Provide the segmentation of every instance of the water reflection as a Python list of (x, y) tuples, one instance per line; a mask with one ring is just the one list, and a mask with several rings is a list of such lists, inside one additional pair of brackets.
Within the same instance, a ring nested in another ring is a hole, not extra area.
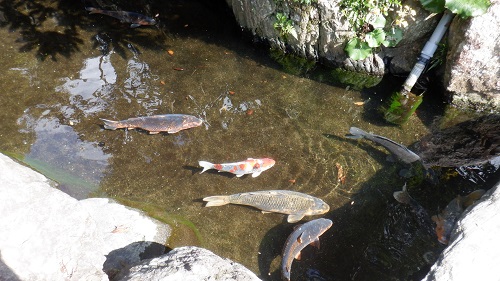
[(38, 117), (33, 116), (28, 109), (23, 116), (17, 120), (21, 127), (20, 133), (29, 133), (34, 132), (36, 137), (34, 142), (31, 144), (29, 153), (26, 154), (23, 161), (59, 183), (58, 187), (74, 197), (79, 199), (88, 198), (90, 194), (96, 191), (107, 167), (110, 155), (103, 152), (98, 143), (85, 141), (81, 140), (76, 131), (70, 126), (60, 124), (58, 119), (50, 116), (51, 109), (47, 109), (42, 112), (42, 116)]
[(124, 92), (124, 98), (130, 103), (134, 102), (141, 105), (145, 108), (148, 115), (153, 113), (157, 108), (162, 106), (164, 100), (160, 97), (159, 88), (152, 85), (159, 80), (158, 75), (153, 75), (148, 64), (144, 61), (140, 60), (139, 53), (132, 44), (128, 44), (129, 49), (133, 53), (133, 57), (127, 61), (126, 74), (129, 76), (124, 80), (122, 89), (120, 90)]
[(56, 87), (55, 91), (68, 93), (70, 94), (69, 103), (84, 113), (85, 117), (103, 111), (109, 106), (107, 101), (111, 99), (111, 94), (116, 86), (117, 76), (116, 72), (111, 62), (111, 52), (110, 54), (86, 59), (83, 63), (83, 67), (79, 73), (79, 77), (75, 79), (64, 78), (65, 82), (63, 85)]

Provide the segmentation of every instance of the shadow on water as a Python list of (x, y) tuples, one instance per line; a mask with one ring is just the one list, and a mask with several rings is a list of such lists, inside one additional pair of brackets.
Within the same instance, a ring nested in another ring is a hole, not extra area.
[[(79, 29), (96, 33), (91, 39), (94, 43), (94, 47), (100, 49), (105, 56), (111, 49), (125, 59), (131, 46), (139, 53), (141, 48), (158, 51), (163, 50), (169, 46), (168, 42), (172, 35), (167, 35), (165, 29), (174, 36), (204, 38), (209, 44), (222, 43), (210, 36), (210, 32), (228, 32), (232, 34), (237, 30), (237, 26), (224, 1), (133, 1), (95, 1), (91, 0), (73, 1), (32, 1), (8, 0), (0, 2), (0, 27), (19, 32), (19, 37), (17, 41), (21, 43), (18, 51), (25, 52), (34, 52), (36, 57), (42, 61), (48, 58), (56, 62), (59, 55), (69, 59), (75, 52), (79, 52), (81, 47), (88, 38), (83, 37)], [(155, 27), (130, 28), (130, 23), (123, 23), (116, 19), (108, 16), (97, 14), (89, 14), (84, 8), (95, 7), (115, 11), (132, 11), (152, 16), (158, 15), (159, 24)], [(219, 9), (225, 11), (224, 21), (219, 17), (206, 16)], [(228, 25), (228, 19), (233, 21)]]
[[(331, 219), (334, 225), (320, 237), (321, 247), (316, 250), (310, 245), (304, 249), (306, 255), (292, 263), (291, 280), (422, 280), (446, 246), (439, 243), (434, 230), (435, 224), (423, 225), (410, 206), (399, 203), (393, 198), (393, 192), (400, 191), (407, 180), (396, 175), (401, 166), (386, 163), (383, 168), (367, 181), (362, 186), (349, 202), (321, 217)], [(481, 185), (471, 183), (450, 170), (440, 178), (444, 181), (437, 186), (425, 181), (411, 189), (412, 196), (432, 215), (439, 213), (458, 194), (464, 195), (481, 188), (488, 189), (497, 183), (500, 175), (500, 169), (490, 176), (488, 180)], [(260, 276), (263, 280), (274, 281), (281, 280), (281, 253), (287, 236), (293, 232), (294, 225), (284, 223), (275, 226), (266, 233), (259, 246), (259, 266)]]

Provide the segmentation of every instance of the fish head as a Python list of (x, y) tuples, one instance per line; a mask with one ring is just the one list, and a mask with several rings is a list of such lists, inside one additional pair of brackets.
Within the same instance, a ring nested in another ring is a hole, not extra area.
[(138, 22), (137, 23), (137, 24), (142, 25), (156, 25), (157, 23), (157, 21), (155, 19), (151, 18), (147, 17), (149, 18), (140, 18)]
[(439, 242), (445, 245), (448, 244), (448, 240), (445, 234), (444, 221), (444, 219), (439, 215), (435, 215), (437, 216), (432, 216), (432, 219), (436, 224), (435, 232)]
[(433, 216), (432, 219), (436, 224), (435, 232), (439, 242), (442, 244), (447, 245), (453, 228), (455, 224), (456, 220), (454, 217), (447, 217), (443, 215), (436, 215), (438, 216)]
[(312, 213), (315, 214), (323, 214), (329, 211), (330, 208), (329, 205), (322, 200), (318, 198), (315, 198), (314, 206), (312, 208)]
[(275, 160), (268, 158), (264, 158), (260, 160), (262, 160), (261, 168), (262, 170), (263, 171), (267, 170), (274, 166), (275, 162)]
[(202, 125), (203, 121), (203, 120), (194, 116), (190, 115), (182, 115), (182, 123), (183, 127), (197, 127)]

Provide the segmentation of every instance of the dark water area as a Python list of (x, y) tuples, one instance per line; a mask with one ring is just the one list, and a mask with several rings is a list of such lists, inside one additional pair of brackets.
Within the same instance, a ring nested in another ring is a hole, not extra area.
[[(292, 280), (417, 280), (425, 274), (444, 247), (416, 221), (411, 209), (395, 201), (392, 195), (408, 180), (398, 175), (404, 165), (386, 161), (387, 151), (371, 142), (344, 138), (352, 125), (409, 145), (430, 132), (432, 126), (454, 122), (464, 117), (444, 112), (439, 100), (427, 99), (405, 125), (398, 127), (384, 124), (378, 111), (380, 104), (400, 82), (395, 79), (386, 79), (377, 87), (360, 91), (330, 81), (331, 72), (320, 67), (303, 76), (287, 73), (269, 54), (269, 49), (255, 44), (238, 26), (224, 1), (195, 1), (35, 1), (2, 1), (0, 9), (1, 54), (0, 151), (19, 159), (57, 182), (59, 188), (76, 198), (109, 197), (145, 211), (152, 216), (169, 223), (175, 230), (168, 244), (171, 248), (186, 245), (201, 246), (244, 265), (264, 280), (280, 280), (281, 250), (295, 224), (288, 224), (283, 214), (261, 214), (258, 210), (234, 205), (206, 208), (200, 200), (205, 197), (260, 190), (283, 189), (303, 192), (320, 198), (330, 205), (330, 212), (322, 216), (333, 221), (333, 227), (322, 236), (320, 249), (306, 248), (302, 260), (293, 262)], [(143, 131), (104, 130), (100, 118), (117, 119), (168, 113), (191, 114), (203, 119), (204, 125), (174, 134), (150, 135)], [(412, 193), (432, 215), (457, 195), (479, 188), (450, 169), (440, 175), (448, 181), (438, 186), (422, 182), (412, 185)], [(198, 160), (220, 163), (240, 161), (249, 158), (269, 157), (276, 160), (276, 165), (256, 178), (212, 172), (199, 174)], [(158, 14), (159, 26), (133, 28), (111, 17), (95, 14), (89, 15), (84, 7), (104, 4), (104, 8), (134, 11), (152, 16)], [(337, 163), (346, 174), (345, 182), (339, 181)], [(483, 186), (493, 186), (488, 180)]]

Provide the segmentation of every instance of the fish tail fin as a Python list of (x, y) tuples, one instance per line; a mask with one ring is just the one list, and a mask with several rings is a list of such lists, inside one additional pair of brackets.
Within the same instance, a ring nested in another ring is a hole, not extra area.
[(203, 169), (200, 173), (200, 174), (206, 171), (207, 170), (212, 169), (214, 168), (214, 164), (206, 161), (199, 161), (199, 167), (200, 165)]
[(86, 10), (89, 11), (90, 14), (99, 13), (99, 9), (92, 7), (85, 7)]
[(100, 120), (104, 122), (104, 128), (107, 129), (115, 130), (122, 127), (119, 121), (108, 120), (106, 119), (100, 118)]
[(401, 191), (397, 191), (393, 193), (393, 197), (400, 203), (406, 204), (410, 204), (411, 202), (411, 197), (409, 193), (407, 191), (406, 184), (406, 182)]
[(203, 198), (203, 201), (207, 202), (205, 206), (206, 207), (216, 206), (220, 206), (225, 205), (229, 203), (229, 199), (228, 201), (229, 196), (209, 196), (211, 197), (207, 197)]

